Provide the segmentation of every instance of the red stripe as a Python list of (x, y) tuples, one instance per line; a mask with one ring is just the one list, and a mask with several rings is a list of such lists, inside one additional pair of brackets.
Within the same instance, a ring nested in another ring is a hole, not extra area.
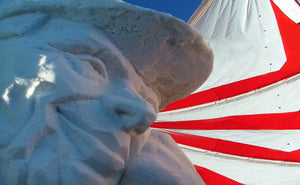
[(275, 12), (277, 17), (280, 31), (288, 59), (282, 68), (278, 71), (269, 73), (251, 78), (220, 86), (197, 93), (191, 95), (186, 98), (177, 101), (167, 106), (163, 111), (168, 111), (199, 105), (235, 96), (264, 87), (290, 77), (299, 73), (300, 73), (300, 26), (290, 20), (285, 16), (277, 6), (272, 3)]
[(296, 74), (300, 73), (300, 47), (298, 47), (293, 53), (282, 68), (278, 71), (262, 75), (247, 79), (239, 81), (225, 85), (210, 89), (197, 93), (191, 95), (186, 98), (177, 101), (167, 106), (163, 111), (167, 111), (179, 109), (189, 107), (203, 104), (216, 101), (235, 96), (264, 87), (282, 80), (291, 77)]
[(295, 162), (300, 162), (300, 150), (289, 152), (267, 148), (240, 143), (219, 139), (210, 138), (206, 137), (193, 135), (189, 134), (178, 133), (169, 131), (161, 131), (170, 135), (175, 141), (177, 143), (206, 150), (208, 150), (222, 153), (227, 154), (253, 158), (272, 160), (284, 161)]
[(273, 8), (277, 21), (279, 29), (281, 35), (285, 50), (287, 56), (291, 56), (289, 55), (293, 52), (294, 48), (298, 47), (300, 42), (300, 35), (299, 37), (300, 30), (300, 26), (294, 22), (281, 11), (273, 1), (271, 1), (271, 4)]
[(300, 112), (291, 112), (289, 113), (267, 114), (249, 115), (233, 116), (218, 118), (201, 120), (183, 121), (158, 122), (154, 123), (150, 126), (156, 128), (173, 129), (182, 129), (205, 130), (263, 130), (281, 130), (296, 129), (300, 129)]
[(194, 165), (196, 170), (206, 184), (207, 185), (242, 185), (242, 184), (238, 182), (224, 176), (212, 171), (202, 167)]

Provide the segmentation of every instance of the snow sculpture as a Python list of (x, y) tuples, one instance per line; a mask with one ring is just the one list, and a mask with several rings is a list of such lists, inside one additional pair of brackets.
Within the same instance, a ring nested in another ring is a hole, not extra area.
[(66, 185), (105, 185), (118, 184), (122, 185), (149, 184), (195, 185), (204, 183), (195, 171), (192, 165), (170, 137), (156, 130), (147, 129), (156, 117), (156, 113), (169, 103), (189, 94), (204, 82), (212, 68), (212, 53), (198, 33), (184, 23), (168, 15), (133, 6), (120, 1), (92, 0), (73, 1), (47, 0), (10, 0), (0, 2), (0, 95), (0, 184), (13, 185), (61, 184)]

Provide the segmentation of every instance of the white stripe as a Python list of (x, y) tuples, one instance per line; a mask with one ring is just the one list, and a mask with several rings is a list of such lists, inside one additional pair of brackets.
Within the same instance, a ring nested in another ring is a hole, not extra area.
[(270, 72), (279, 70), (285, 62), (286, 58), (280, 34), (272, 7), (268, 0), (239, 1), (233, 0), (214, 0), (210, 6), (195, 26), (203, 36), (213, 50), (215, 55), (214, 66), (212, 73), (208, 79), (196, 92), (202, 91), (208, 89), (222, 85), (249, 78)]
[(299, 184), (300, 180), (300, 163), (295, 163), (279, 161), (265, 160), (255, 159), (222, 154), (220, 153), (212, 152), (204, 150), (199, 150), (195, 148), (179, 145), (184, 152), (189, 158), (193, 164), (206, 168), (229, 178), (244, 184), (251, 185), (295, 185)]
[(273, 0), (273, 1), (287, 16), (295, 22), (297, 23), (300, 22), (300, 9), (299, 5), (294, 1), (296, 0)]
[(300, 90), (300, 74), (293, 77), (289, 78), (266, 87), (259, 90), (256, 90), (236, 97), (230, 98), (224, 100), (202, 105), (198, 106), (159, 113), (158, 116), (157, 121), (174, 121), (195, 120), (216, 118), (237, 115), (265, 114), (270, 113), (279, 113), (299, 111), (300, 107), (300, 100), (299, 96)]
[(248, 144), (261, 147), (273, 149), (288, 152), (294, 151), (300, 149), (300, 130), (194, 130), (172, 129), (162, 129), (164, 130), (168, 130), (180, 133), (192, 134), (194, 135), (231, 141), (239, 143)]

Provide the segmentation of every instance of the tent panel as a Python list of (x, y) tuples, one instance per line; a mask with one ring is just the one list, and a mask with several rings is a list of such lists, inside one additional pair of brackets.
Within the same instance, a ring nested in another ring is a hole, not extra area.
[[(225, 0), (221, 1), (213, 1), (210, 6), (195, 26), (200, 32), (213, 50), (215, 55), (214, 68), (211, 75), (208, 79), (196, 92), (231, 83), (256, 76), (279, 70), (286, 61), (286, 57), (277, 24), (276, 19), (269, 1), (246, 1)], [(235, 73), (229, 73), (233, 71)]]
[[(237, 156), (221, 154), (216, 152), (212, 152), (204, 150), (199, 150), (191, 147), (187, 147), (183, 146), (182, 149), (185, 153), (192, 161), (195, 165), (200, 166), (215, 172), (238, 182), (242, 184), (253, 185), (283, 185), (295, 185), (299, 183), (300, 177), (299, 178), (300, 170), (300, 163), (279, 161), (265, 160), (251, 158), (245, 157), (237, 157)], [(227, 185), (226, 182), (222, 183)]]

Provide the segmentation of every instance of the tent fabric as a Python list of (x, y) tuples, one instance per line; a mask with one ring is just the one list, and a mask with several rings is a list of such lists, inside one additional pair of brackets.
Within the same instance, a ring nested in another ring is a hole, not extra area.
[[(283, 64), (278, 71), (273, 72), (269, 72), (265, 74), (227, 84), (220, 85), (220, 86), (208, 89), (191, 95), (184, 99), (178, 101), (166, 107), (163, 111), (166, 111), (183, 108), (215, 101), (231, 97), (251, 91), (257, 89), (261, 88), (292, 76), (300, 72), (300, 64), (298, 61), (300, 57), (300, 37), (299, 35), (300, 29), (299, 25), (296, 24), (281, 12), (279, 8), (271, 1), (271, 4), (274, 9), (278, 24), (281, 36), (279, 45), (282, 45), (285, 49), (286, 56), (289, 56), (288, 60), (285, 59)], [(251, 67), (253, 59), (249, 59), (246, 55), (246, 59), (250, 64), (247, 70), (252, 69)], [(217, 66), (219, 61), (216, 58), (215, 63), (215, 69), (222, 68), (222, 66)], [(241, 53), (238, 46), (236, 49), (238, 53)], [(226, 60), (225, 64), (232, 61)], [(266, 61), (268, 57), (262, 57)], [(217, 73), (222, 77), (224, 75)], [(199, 23), (199, 24), (203, 27), (206, 28)], [(219, 55), (216, 52), (215, 55)], [(231, 69), (230, 71), (235, 71)]]
[(240, 129), (247, 130), (285, 130), (300, 129), (300, 112), (289, 112), (287, 113), (261, 114), (248, 115), (244, 116), (242, 115), (222, 117), (218, 118), (197, 120), (178, 121), (156, 122), (152, 124), (152, 127), (158, 128), (169, 129), (182, 129), (191, 130), (195, 129), (202, 130), (242, 130)]
[[(265, 0), (246, 1), (224, 0), (223, 1), (215, 0), (195, 25), (195, 28), (198, 29), (210, 46), (214, 51), (215, 58), (214, 63), (214, 69), (208, 79), (196, 92), (212, 88), (260, 75), (279, 70), (286, 61), (286, 57), (284, 51), (275, 17), (270, 2)], [(235, 71), (231, 73), (228, 71)]]
[(297, 96), (300, 92), (300, 26), (288, 18), (273, 1), (267, 0), (240, 1), (228, 0), (207, 0), (205, 5), (200, 5), (194, 14), (193, 26), (199, 30), (215, 53), (214, 69), (210, 77), (201, 87), (188, 97), (173, 103), (168, 106), (159, 114), (156, 122), (152, 125), (152, 129), (158, 129), (172, 136), (184, 152), (191, 160), (207, 185), (218, 184), (228, 185), (233, 184), (275, 185), (277, 184), (294, 185), (300, 182), (300, 100)]

